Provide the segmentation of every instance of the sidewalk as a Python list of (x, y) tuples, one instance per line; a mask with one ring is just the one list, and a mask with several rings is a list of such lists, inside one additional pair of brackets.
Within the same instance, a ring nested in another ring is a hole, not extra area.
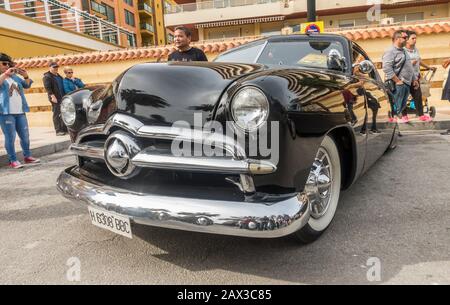
[[(34, 157), (39, 157), (57, 152), (68, 148), (70, 143), (70, 139), (68, 135), (64, 136), (56, 136), (53, 128), (45, 127), (30, 127), (30, 137), (31, 147), (32, 153)], [(0, 129), (0, 166), (8, 165), (8, 159), (4, 145), (4, 138), (3, 134)], [(20, 146), (20, 141), (17, 135), (15, 145), (18, 158), (19, 162), (23, 160), (22, 150)]]
[[(34, 157), (39, 157), (47, 155), (67, 149), (70, 144), (70, 139), (68, 135), (64, 136), (56, 136), (53, 128), (49, 127), (30, 127), (30, 137), (32, 153)], [(450, 106), (442, 107), (437, 108), (437, 113), (435, 119), (431, 122), (423, 122), (418, 120), (413, 113), (410, 116), (410, 122), (405, 124), (399, 124), (400, 131), (434, 130), (443, 130), (450, 129)], [(8, 160), (5, 148), (4, 147), (4, 137), (0, 129), (0, 166), (8, 165)], [(23, 160), (23, 157), (18, 136), (16, 136), (16, 149), (19, 161)]]
[(437, 111), (436, 116), (431, 122), (423, 122), (418, 119), (415, 114), (409, 114), (410, 121), (407, 123), (399, 123), (400, 131), (405, 131), (428, 130), (445, 130), (450, 129), (450, 106), (441, 107), (437, 107)]

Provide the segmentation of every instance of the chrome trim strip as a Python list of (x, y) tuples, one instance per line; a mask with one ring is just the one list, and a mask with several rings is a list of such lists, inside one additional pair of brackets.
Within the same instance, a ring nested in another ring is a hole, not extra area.
[(212, 172), (236, 174), (266, 174), (274, 172), (276, 170), (276, 166), (266, 161), (250, 160), (235, 160), (231, 158), (198, 157), (180, 156), (176, 156), (155, 151), (148, 148), (140, 152), (132, 159), (132, 163), (138, 167), (142, 167), (162, 169), (168, 169), (203, 172)]
[(102, 141), (89, 141), (91, 142), (87, 142), (80, 144), (74, 143), (69, 147), (69, 151), (76, 155), (83, 157), (98, 159), (104, 160), (104, 142)]
[(107, 135), (112, 127), (116, 126), (124, 129), (136, 136), (156, 139), (171, 140), (177, 139), (181, 141), (188, 141), (196, 143), (211, 143), (222, 148), (228, 152), (234, 157), (238, 159), (246, 158), (245, 150), (235, 141), (225, 135), (214, 133), (208, 133), (185, 128), (160, 126), (151, 126), (145, 125), (138, 120), (127, 115), (118, 113), (110, 117), (104, 125), (101, 124), (87, 127), (80, 132), (75, 143), (80, 143), (83, 138), (89, 135), (100, 134)]
[(260, 238), (273, 238), (285, 236), (295, 232), (307, 224), (310, 216), (309, 204), (306, 196), (302, 194), (274, 203), (268, 204), (264, 202), (244, 202), (196, 199), (180, 197), (171, 197), (152, 194), (136, 193), (122, 189), (114, 188), (92, 181), (87, 178), (80, 179), (70, 174), (72, 167), (61, 173), (57, 181), (57, 188), (64, 196), (78, 203), (82, 203), (129, 217), (133, 222), (146, 225), (207, 233)]
[(249, 169), (249, 165), (246, 161), (221, 158), (190, 157), (180, 157), (148, 152), (150, 151), (143, 151), (137, 155), (132, 159), (132, 163), (137, 166), (142, 167), (164, 169), (182, 170), (189, 171), (207, 172), (232, 173), (239, 174), (244, 173), (248, 173)]
[(245, 158), (246, 154), (244, 149), (239, 146), (237, 142), (223, 134), (211, 133), (184, 128), (159, 126), (147, 126), (147, 125), (140, 128), (137, 134), (139, 136), (150, 138), (170, 140), (179, 140), (180, 142), (185, 141), (203, 144), (211, 143), (225, 150), (237, 159)]
[(118, 113), (116, 113), (108, 119), (105, 124), (100, 124), (89, 126), (80, 131), (77, 137), (76, 143), (80, 143), (83, 138), (90, 135), (102, 134), (103, 135), (108, 135), (111, 128), (115, 126), (122, 128), (128, 131), (134, 135), (137, 135), (139, 130), (144, 124), (138, 120), (130, 116)]

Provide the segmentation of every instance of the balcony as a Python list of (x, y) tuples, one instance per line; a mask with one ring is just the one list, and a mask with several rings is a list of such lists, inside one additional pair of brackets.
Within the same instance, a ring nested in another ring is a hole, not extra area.
[(149, 4), (145, 3), (139, 3), (138, 7), (139, 13), (141, 13), (146, 14), (151, 16), (153, 14), (153, 10), (151, 6)]
[(55, 0), (48, 1), (8, 0), (0, 0), (0, 8), (15, 14), (21, 15), (26, 17), (32, 19), (68, 30), (74, 32), (85, 34), (104, 41), (120, 45), (120, 34), (125, 34), (129, 37), (132, 37), (134, 33), (106, 20), (105, 16), (96, 13), (90, 14), (70, 5), (66, 3)]
[(144, 22), (145, 23), (140, 23), (140, 27), (141, 31), (146, 32), (150, 32), (152, 34), (154, 33), (154, 29), (152, 25), (148, 23)]
[[(307, 0), (214, 0), (212, 1), (196, 2), (171, 6), (166, 8), (165, 23), (166, 26), (173, 26), (185, 24), (195, 24), (231, 20), (275, 16), (284, 16), (301, 12), (307, 13)], [(353, 8), (363, 8), (369, 6), (367, 0), (340, 0), (338, 5), (332, 1), (317, 1), (316, 3), (318, 12), (326, 10)], [(413, 3), (417, 0), (382, 0), (383, 4), (393, 5), (404, 4), (409, 2)]]
[(225, 20), (257, 17), (279, 15), (282, 7), (284, 7), (282, 0), (215, 0), (213, 1), (209, 1), (183, 4), (167, 8), (165, 19), (166, 26), (173, 26), (183, 24), (193, 24)]

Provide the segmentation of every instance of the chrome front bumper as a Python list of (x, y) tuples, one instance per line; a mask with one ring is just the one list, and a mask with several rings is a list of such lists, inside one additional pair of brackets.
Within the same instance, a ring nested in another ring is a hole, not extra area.
[(86, 178), (79, 178), (71, 173), (73, 168), (69, 168), (61, 173), (57, 181), (57, 188), (65, 197), (77, 202), (114, 212), (130, 218), (132, 222), (146, 225), (199, 232), (247, 237), (264, 238), (274, 238), (288, 235), (300, 229), (309, 221), (310, 211), (307, 197), (301, 194), (278, 202), (253, 202), (225, 201), (172, 197), (151, 194), (131, 192), (123, 189), (114, 188)]

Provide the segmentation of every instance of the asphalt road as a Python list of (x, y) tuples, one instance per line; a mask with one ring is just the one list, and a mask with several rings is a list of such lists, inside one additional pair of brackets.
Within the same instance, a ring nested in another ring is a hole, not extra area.
[[(64, 153), (45, 157), (41, 166), (32, 166), (20, 171), (0, 168), (0, 283), (71, 284), (75, 283), (90, 284), (98, 283), (135, 284), (139, 283), (158, 284), (357, 284), (450, 284), (450, 137), (436, 134), (406, 135), (401, 139), (397, 150), (386, 155), (348, 191), (342, 193), (339, 207), (334, 221), (327, 232), (314, 244), (303, 246), (288, 238), (264, 240), (217, 236), (156, 228), (135, 227), (133, 239), (127, 239), (91, 225), (86, 208), (70, 203), (56, 192), (55, 181), (60, 170), (74, 163), (73, 157)], [(72, 273), (73, 263), (79, 261), (80, 273)], [(68, 280), (67, 273), (70, 279), (81, 279), (74, 282)]]

